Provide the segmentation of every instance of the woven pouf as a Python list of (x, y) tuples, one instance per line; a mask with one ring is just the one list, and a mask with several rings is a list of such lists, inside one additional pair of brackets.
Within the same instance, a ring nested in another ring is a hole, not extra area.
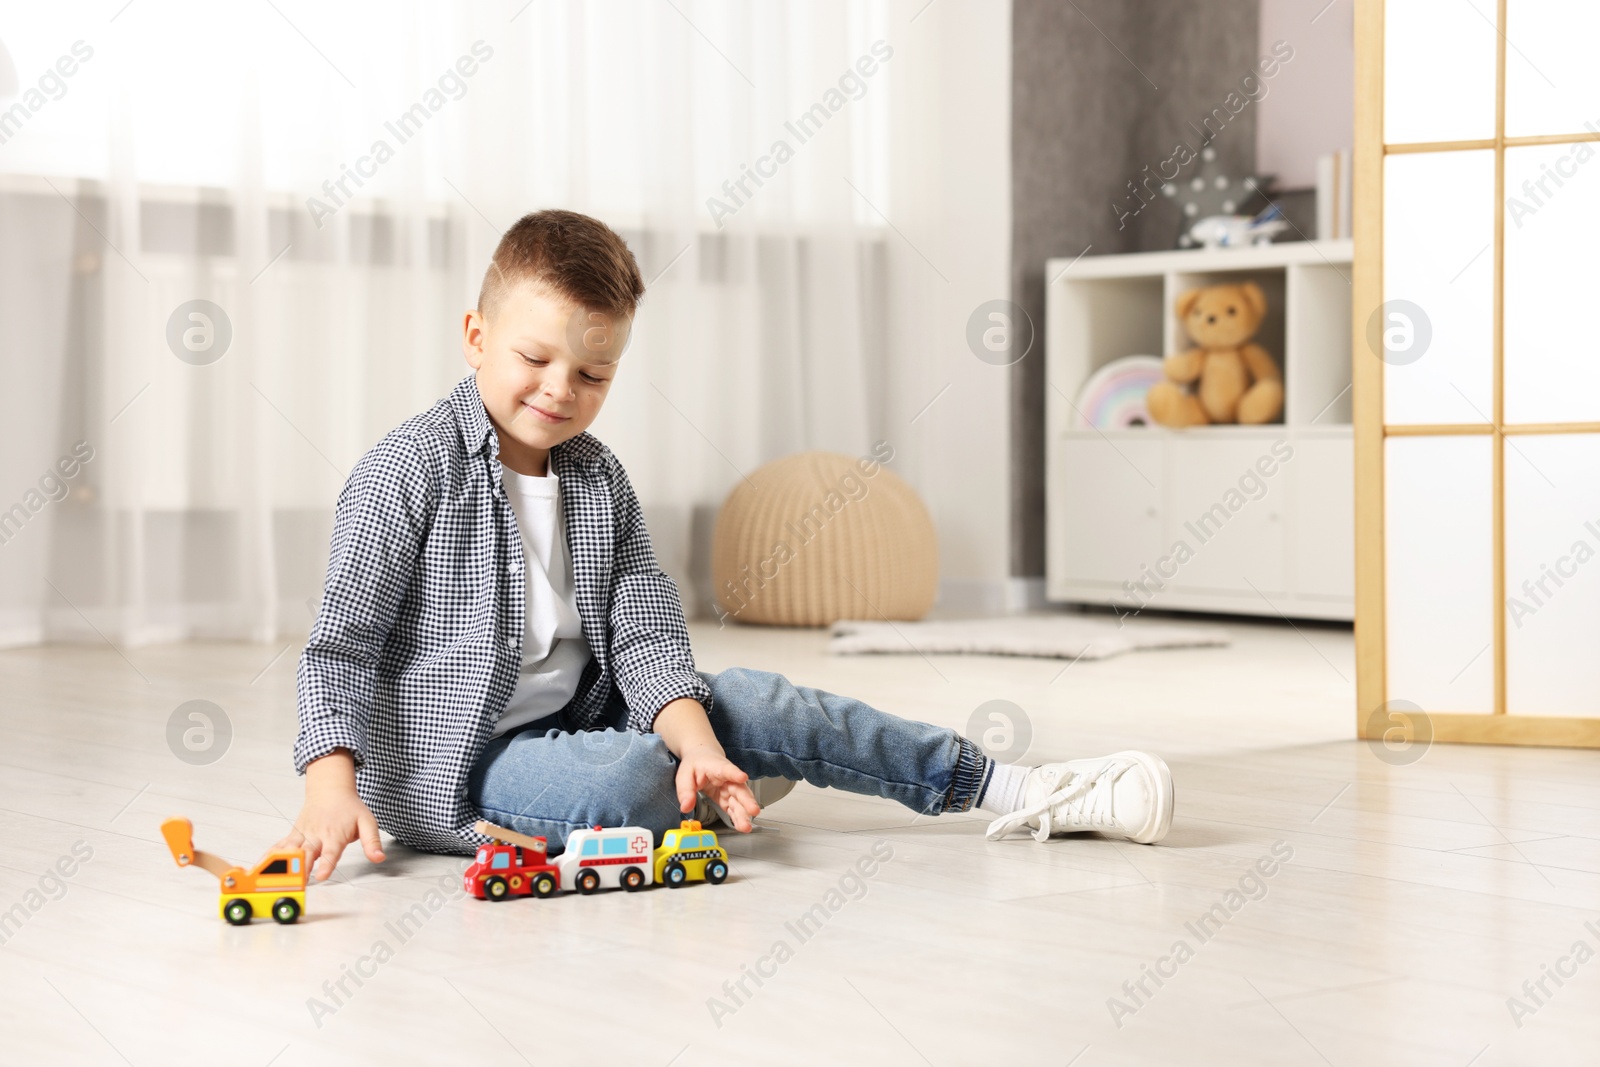
[(911, 487), (876, 460), (820, 451), (796, 454), (766, 464), (736, 486), (719, 512), (714, 531), (712, 570), (715, 593), (725, 618), (740, 622), (788, 626), (826, 626), (839, 619), (920, 619), (933, 604), (937, 580), (937, 538), (929, 512)]

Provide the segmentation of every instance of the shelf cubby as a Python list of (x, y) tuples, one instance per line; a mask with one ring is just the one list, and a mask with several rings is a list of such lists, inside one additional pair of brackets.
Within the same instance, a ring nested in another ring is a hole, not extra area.
[[(1122, 609), (1195, 610), (1349, 620), (1353, 613), (1353, 470), (1350, 429), (1352, 243), (1348, 240), (1047, 260), (1047, 595), (1054, 600), (1115, 605)], [(1269, 307), (1255, 338), (1283, 369), (1286, 396), (1281, 422), (1259, 426), (1211, 426), (1175, 431), (1156, 426), (1116, 430), (1084, 428), (1077, 417), (1078, 392), (1092, 373), (1127, 355), (1167, 356), (1192, 346), (1173, 310), (1179, 294), (1191, 288), (1248, 281), (1261, 285)], [(1226, 512), (1215, 531), (1194, 524), (1220, 502)], [(1169, 562), (1181, 542), (1190, 552), (1181, 566)], [(1164, 558), (1173, 575), (1150, 581)]]

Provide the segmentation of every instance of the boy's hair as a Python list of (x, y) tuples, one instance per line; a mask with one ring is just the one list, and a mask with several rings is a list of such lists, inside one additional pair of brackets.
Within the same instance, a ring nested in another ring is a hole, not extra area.
[(542, 284), (558, 295), (586, 309), (615, 317), (631, 317), (645, 288), (636, 259), (623, 239), (604, 223), (587, 215), (565, 210), (543, 210), (525, 215), (506, 231), (498, 245), (483, 280), (478, 303), (478, 312), (488, 319), (493, 308), (516, 283), (529, 280)]

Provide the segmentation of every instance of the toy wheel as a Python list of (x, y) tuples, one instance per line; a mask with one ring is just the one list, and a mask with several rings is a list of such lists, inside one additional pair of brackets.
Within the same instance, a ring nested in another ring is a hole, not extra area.
[(556, 890), (556, 882), (553, 876), (546, 872), (534, 876), (531, 883), (532, 894), (541, 898), (550, 897)]
[(687, 883), (687, 870), (681, 862), (674, 860), (668, 863), (664, 870), (664, 881), (671, 887), (680, 887)]
[(707, 881), (716, 884), (720, 884), (727, 878), (728, 868), (725, 862), (713, 859), (708, 862), (705, 869), (705, 877)]
[(589, 894), (597, 892), (601, 886), (600, 876), (595, 872), (590, 870), (580, 873), (576, 880), (577, 889), (582, 893)]
[(629, 891), (636, 891), (644, 885), (644, 873), (637, 867), (630, 867), (623, 874), (621, 880), (625, 889)]
[(279, 924), (291, 924), (296, 922), (301, 912), (300, 906), (296, 900), (290, 897), (284, 897), (279, 899), (273, 904), (272, 916)]
[(249, 901), (242, 899), (235, 899), (228, 902), (224, 909), (224, 916), (227, 922), (233, 925), (241, 925), (249, 923), (253, 914), (253, 910)]
[(495, 901), (501, 901), (509, 898), (509, 886), (505, 879), (499, 876), (492, 876), (484, 882), (484, 889), (486, 898)]

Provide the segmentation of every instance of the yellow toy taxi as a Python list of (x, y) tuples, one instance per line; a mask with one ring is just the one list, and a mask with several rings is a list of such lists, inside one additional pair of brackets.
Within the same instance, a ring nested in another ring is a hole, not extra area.
[(728, 853), (719, 845), (715, 832), (705, 829), (698, 820), (683, 820), (678, 829), (666, 831), (660, 846), (653, 851), (654, 881), (676, 888), (692, 880), (702, 880), (715, 884), (723, 883), (728, 873)]

